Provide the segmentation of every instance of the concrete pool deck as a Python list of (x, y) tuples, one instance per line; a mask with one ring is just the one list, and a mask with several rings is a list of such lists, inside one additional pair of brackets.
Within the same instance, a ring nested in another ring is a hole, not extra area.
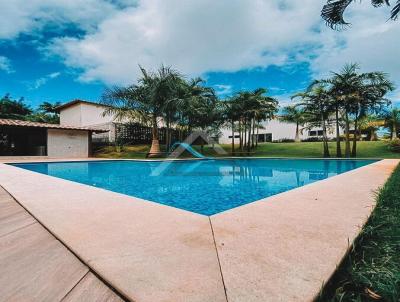
[(327, 281), (348, 249), (348, 243), (353, 241), (373, 209), (375, 198), (374, 192), (381, 187), (400, 160), (383, 160), (348, 172), (208, 217), (136, 198), (6, 165), (0, 163), (0, 184), (26, 209), (88, 266), (125, 297), (133, 301), (211, 301), (233, 301), (237, 302), (258, 301), (311, 301), (319, 291), (323, 282)]

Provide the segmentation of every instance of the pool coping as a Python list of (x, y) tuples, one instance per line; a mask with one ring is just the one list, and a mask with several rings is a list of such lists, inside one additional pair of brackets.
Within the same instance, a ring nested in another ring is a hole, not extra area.
[[(93, 187), (1, 164), (0, 184), (22, 205), (85, 263), (122, 294), (133, 301), (311, 301), (318, 292), (323, 282), (329, 278), (363, 225), (374, 207), (375, 200), (373, 192), (383, 185), (399, 161), (395, 159), (379, 161), (342, 174), (213, 215), (209, 217)], [(348, 193), (352, 191), (356, 197), (348, 201)], [(47, 160), (38, 159), (41, 163)]]

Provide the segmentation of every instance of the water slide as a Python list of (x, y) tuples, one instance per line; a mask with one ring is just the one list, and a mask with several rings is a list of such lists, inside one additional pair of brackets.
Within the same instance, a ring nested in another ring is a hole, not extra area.
[[(179, 156), (180, 154), (176, 151), (180, 148), (184, 149), (193, 155), (194, 157), (199, 158), (207, 158), (202, 154), (196, 151), (190, 144), (181, 142), (177, 142), (172, 145), (171, 150), (175, 150), (174, 151), (170, 153)], [(181, 151), (183, 151), (182, 149)]]

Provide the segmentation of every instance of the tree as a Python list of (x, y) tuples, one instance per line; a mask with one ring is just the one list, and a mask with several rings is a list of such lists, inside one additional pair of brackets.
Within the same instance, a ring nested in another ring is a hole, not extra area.
[(135, 84), (128, 87), (117, 87), (106, 89), (102, 97), (102, 103), (111, 106), (103, 113), (114, 115), (119, 119), (123, 119), (138, 120), (142, 122), (150, 122), (152, 129), (152, 144), (148, 155), (151, 157), (159, 156), (161, 153), (159, 141), (158, 124), (160, 119), (165, 117), (166, 108), (169, 106), (172, 100), (177, 98), (177, 92), (180, 88), (182, 80), (181, 74), (169, 67), (162, 66), (155, 72), (147, 72), (144, 68), (140, 67), (142, 75), (138, 80), (138, 84)]
[[(326, 4), (322, 7), (321, 15), (329, 27), (336, 29), (341, 28), (350, 24), (344, 20), (344, 14), (349, 5), (357, 1), (353, 0), (328, 0)], [(390, 17), (392, 20), (396, 20), (400, 12), (400, 0), (397, 0), (395, 6), (392, 8)], [(389, 0), (371, 0), (371, 4), (375, 7), (379, 7), (385, 5), (390, 6)]]
[(323, 157), (330, 157), (327, 133), (327, 127), (329, 123), (330, 113), (331, 115), (330, 106), (330, 102), (331, 98), (325, 85), (319, 84), (308, 88), (305, 92), (301, 92), (294, 95), (292, 99), (300, 98), (300, 102), (297, 106), (302, 106), (304, 111), (309, 115), (308, 122), (308, 127), (321, 127), (323, 135)]
[(299, 127), (303, 127), (306, 123), (309, 117), (307, 113), (301, 108), (299, 106), (295, 106), (291, 105), (293, 106), (288, 106), (283, 109), (283, 113), (280, 118), (283, 121), (288, 123), (292, 123), (296, 124), (295, 142), (300, 142), (300, 132), (303, 130)]
[(367, 115), (359, 120), (359, 128), (362, 132), (367, 133), (367, 139), (371, 141), (375, 141), (378, 140), (377, 132), (380, 127), (384, 126), (384, 120), (382, 120), (379, 116), (373, 115)]
[[(313, 84), (317, 85), (322, 84), (327, 86), (331, 100), (331, 104), (341, 112), (345, 127), (345, 157), (356, 156), (357, 148), (357, 137), (359, 136), (358, 121), (368, 113), (376, 112), (382, 109), (389, 102), (384, 97), (386, 93), (394, 89), (393, 83), (389, 81), (387, 75), (381, 72), (377, 72), (359, 73), (360, 66), (356, 64), (346, 64), (340, 72), (332, 72), (332, 78), (317, 81)], [(350, 125), (352, 121), (354, 128), (353, 143), (353, 147), (351, 150), (350, 139)]]
[(387, 111), (382, 114), (382, 118), (384, 119), (384, 126), (390, 129), (390, 134), (391, 140), (395, 140), (399, 137), (400, 127), (400, 109), (396, 108), (392, 108), (391, 110)]
[(39, 111), (49, 114), (58, 114), (58, 107), (62, 104), (59, 102), (54, 103), (46, 102), (46, 101), (39, 105)]
[(2, 98), (0, 100), (0, 118), (11, 119), (19, 119), (23, 120), (25, 119), (27, 115), (31, 114), (33, 112), (31, 108), (27, 105), (24, 102), (24, 98), (20, 98), (19, 100), (15, 100), (11, 98), (9, 94), (7, 94)]
[(278, 102), (273, 98), (266, 95), (267, 90), (263, 88), (259, 88), (253, 91), (243, 91), (236, 94), (232, 99), (233, 107), (231, 110), (234, 110), (238, 113), (231, 116), (237, 119), (238, 123), (238, 128), (240, 140), (240, 149), (247, 148), (248, 153), (255, 145), (256, 128), (258, 129), (260, 122), (272, 118), (278, 109)]

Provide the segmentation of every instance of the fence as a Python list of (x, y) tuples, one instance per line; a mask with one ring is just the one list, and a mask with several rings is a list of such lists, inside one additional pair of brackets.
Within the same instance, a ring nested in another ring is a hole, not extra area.
[[(116, 124), (115, 132), (116, 141), (118, 144), (125, 145), (129, 144), (133, 145), (144, 144), (150, 144), (152, 141), (152, 128), (148, 127), (135, 123), (131, 124)], [(182, 131), (171, 129), (170, 130), (171, 143), (184, 140), (188, 133), (187, 131)], [(158, 133), (160, 144), (165, 144), (167, 135), (167, 128), (159, 128)]]

